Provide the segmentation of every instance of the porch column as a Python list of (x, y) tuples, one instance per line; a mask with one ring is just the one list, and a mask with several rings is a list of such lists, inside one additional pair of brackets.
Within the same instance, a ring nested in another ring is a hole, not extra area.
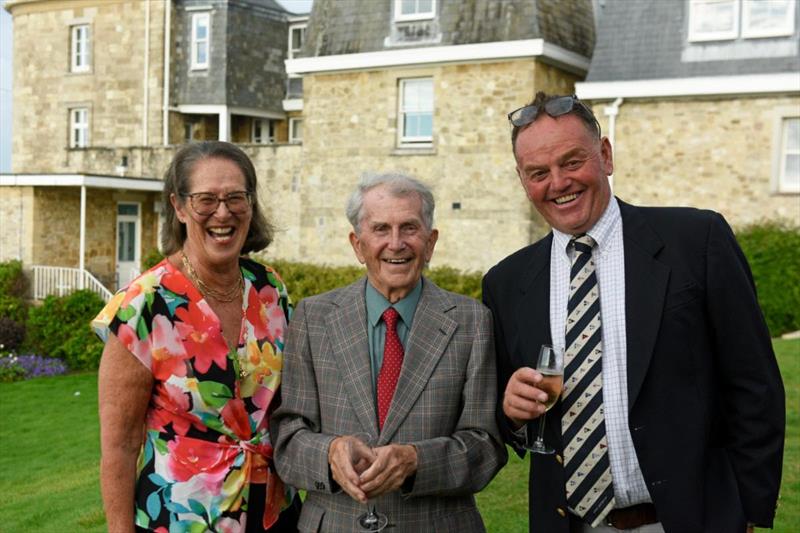
[(79, 256), (79, 268), (80, 272), (79, 279), (79, 288), (84, 289), (85, 252), (85, 236), (86, 214), (86, 186), (82, 184), (81, 189), (80, 214), (80, 233)]
[(230, 141), (230, 113), (227, 106), (223, 106), (223, 110), (219, 114), (219, 127), (218, 140), (223, 141)]

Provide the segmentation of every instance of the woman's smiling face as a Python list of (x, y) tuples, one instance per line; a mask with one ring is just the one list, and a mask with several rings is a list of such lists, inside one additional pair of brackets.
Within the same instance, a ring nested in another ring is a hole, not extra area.
[[(179, 220), (186, 225), (187, 238), (183, 248), (190, 250), (194, 258), (207, 268), (237, 262), (247, 237), (252, 216), (252, 208), (241, 214), (235, 214), (230, 212), (225, 202), (220, 202), (215, 211), (209, 215), (200, 215), (194, 210), (190, 197), (176, 198), (173, 194), (171, 201)], [(189, 194), (204, 192), (223, 198), (233, 192), (247, 191), (244, 173), (233, 161), (219, 157), (207, 157), (196, 161), (189, 180)]]

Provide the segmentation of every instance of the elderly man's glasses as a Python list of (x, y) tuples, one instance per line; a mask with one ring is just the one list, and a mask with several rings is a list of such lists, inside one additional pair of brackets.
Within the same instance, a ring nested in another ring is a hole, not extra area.
[(193, 210), (198, 214), (202, 216), (207, 216), (215, 213), (219, 206), (220, 202), (224, 202), (228, 210), (233, 214), (244, 214), (248, 212), (252, 205), (252, 200), (251, 193), (247, 191), (235, 191), (221, 197), (209, 192), (201, 192), (181, 194), (181, 196), (188, 198)]
[[(546, 102), (543, 107), (543, 111), (553, 118), (567, 114), (577, 107), (580, 108), (581, 114), (591, 118), (596, 125), (598, 134), (600, 131), (600, 126), (593, 114), (583, 103), (579, 101), (576, 95), (555, 98)], [(526, 126), (536, 120), (540, 112), (540, 106), (536, 105), (528, 105), (515, 110), (508, 114), (508, 118), (512, 125), (516, 127)]]

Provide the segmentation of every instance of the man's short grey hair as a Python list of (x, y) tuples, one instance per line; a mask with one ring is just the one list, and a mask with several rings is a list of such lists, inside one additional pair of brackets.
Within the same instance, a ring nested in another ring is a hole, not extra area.
[(415, 178), (401, 173), (386, 173), (382, 174), (364, 174), (356, 188), (349, 198), (346, 207), (346, 215), (356, 234), (360, 233), (360, 225), (364, 215), (363, 203), (365, 193), (376, 187), (386, 185), (391, 196), (397, 198), (407, 197), (414, 194), (418, 195), (422, 203), (421, 214), (426, 230), (430, 232), (433, 228), (433, 220), (435, 204), (434, 198), (430, 188)]

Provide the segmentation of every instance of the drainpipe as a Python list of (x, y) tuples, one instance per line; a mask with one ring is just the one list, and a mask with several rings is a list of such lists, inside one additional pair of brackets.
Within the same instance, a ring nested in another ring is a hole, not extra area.
[[(623, 102), (623, 97), (619, 97), (609, 106), (604, 107), (604, 114), (608, 119), (608, 136), (612, 149), (612, 153), (616, 155), (615, 136), (615, 128), (616, 118), (619, 112), (619, 108)], [(609, 176), (609, 183), (613, 191), (614, 185), (614, 178), (613, 174)]]
[(142, 146), (148, 146), (148, 122), (149, 100), (149, 51), (150, 29), (150, 2), (145, 2), (145, 32), (144, 41), (145, 45), (144, 56), (143, 96), (142, 137)]
[(79, 268), (80, 272), (79, 279), (79, 288), (84, 289), (85, 252), (85, 232), (86, 220), (86, 185), (81, 185), (80, 210), (80, 230), (79, 253)]
[(165, 147), (169, 145), (169, 109), (170, 65), (171, 27), (171, 16), (172, 0), (166, 0), (164, 23), (164, 65), (163, 88), (162, 132), (162, 143)]

